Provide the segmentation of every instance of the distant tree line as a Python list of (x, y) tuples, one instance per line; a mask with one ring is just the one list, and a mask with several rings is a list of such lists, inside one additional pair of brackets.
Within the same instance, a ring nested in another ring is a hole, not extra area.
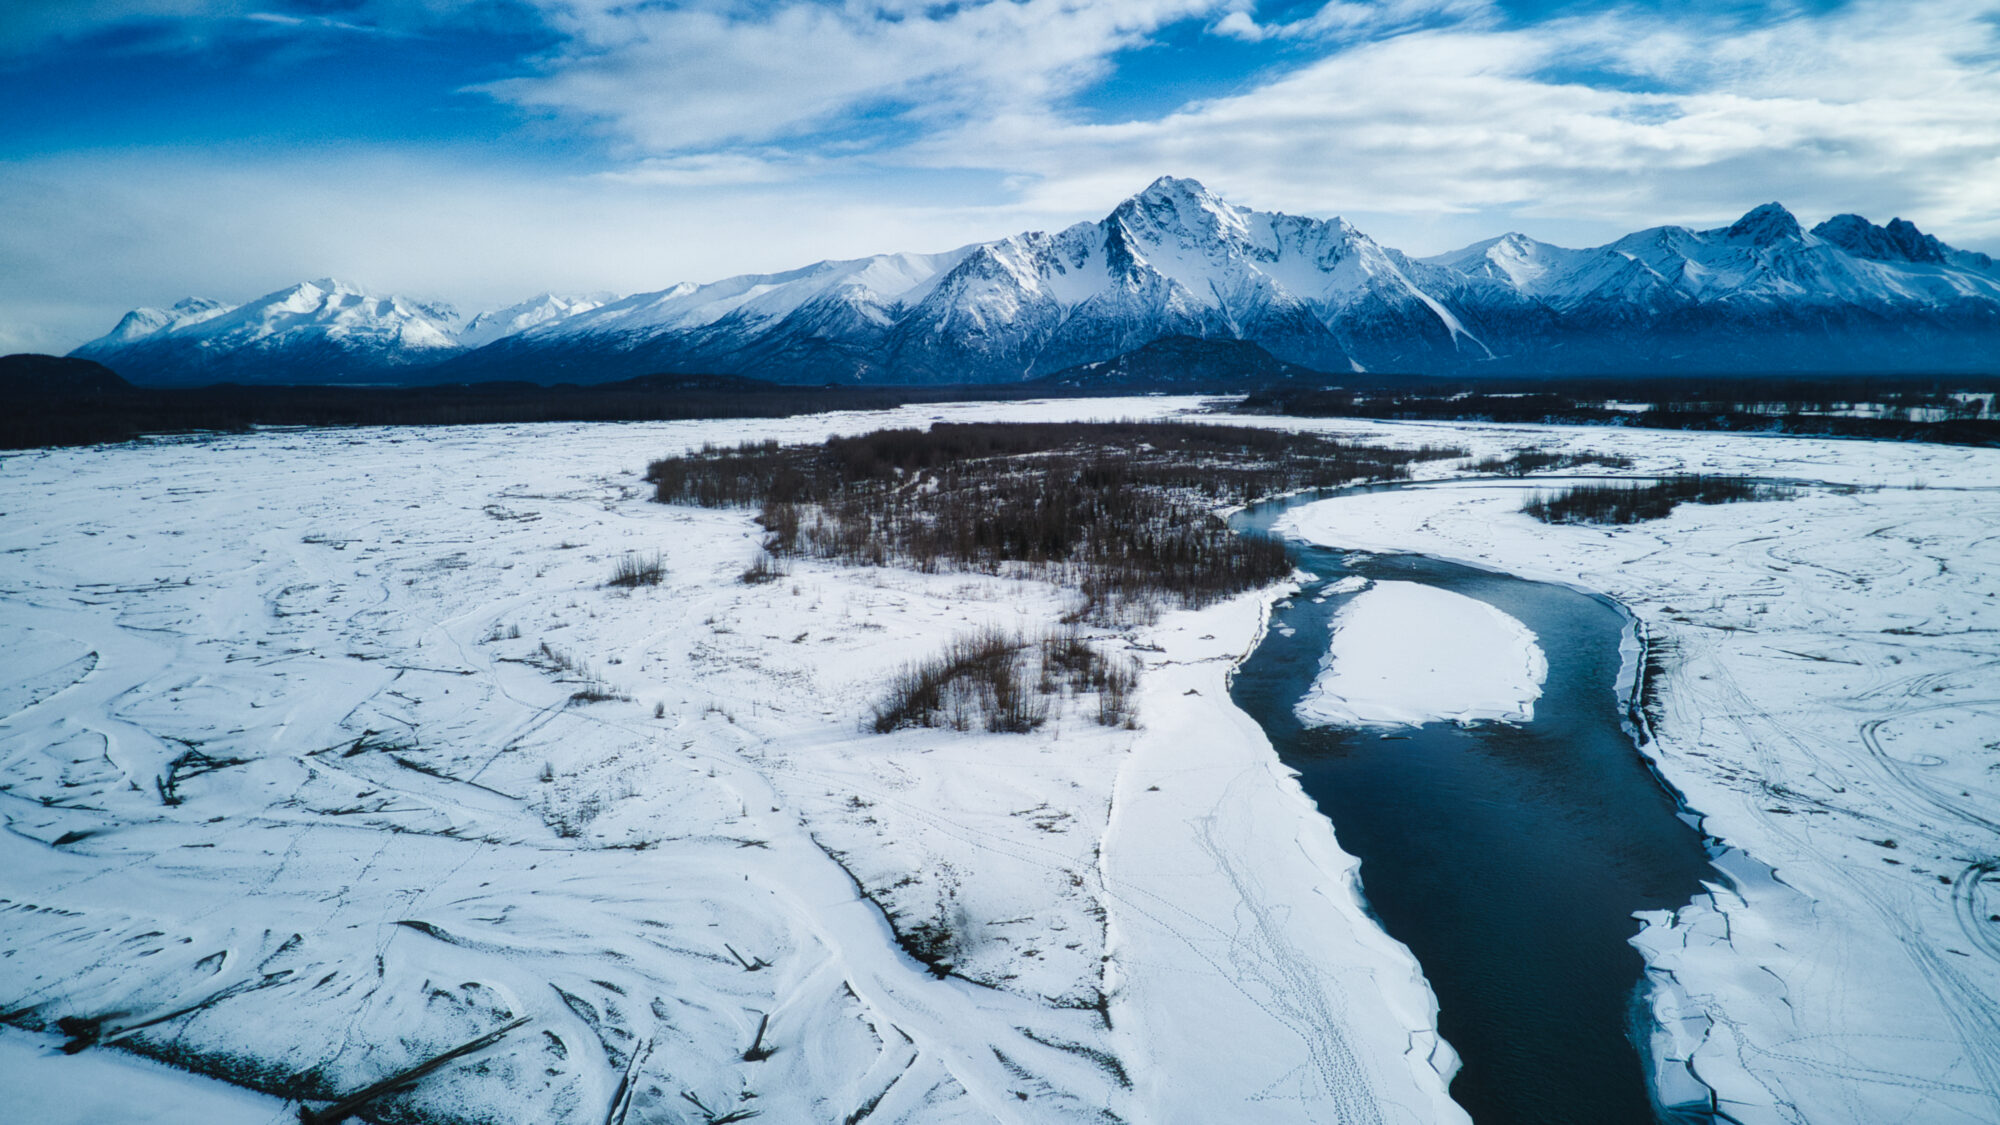
[(659, 375), (602, 384), (544, 386), (522, 382), (399, 387), (222, 384), (196, 388), (136, 387), (94, 362), (45, 356), (0, 356), (0, 398), (9, 408), (0, 413), (0, 450), (117, 442), (154, 434), (246, 431), (260, 427), (421, 426), (558, 422), (620, 422), (731, 418), (772, 418), (839, 410), (881, 410), (914, 403), (1056, 397), (1075, 392), (1044, 386), (901, 387), (785, 386), (733, 376)]
[[(1991, 405), (2000, 388), (2000, 378), (1985, 376), (1954, 377), (1949, 380), (1900, 376), (1762, 377), (1725, 378), (1580, 379), (1457, 383), (1441, 380), (1415, 385), (1406, 380), (1346, 386), (1272, 388), (1250, 394), (1236, 409), (1248, 413), (1401, 420), (1610, 425), (1650, 429), (1788, 433), (1797, 435), (1978, 445), (2000, 445), (2000, 421)], [(1878, 416), (1846, 416), (1863, 410)]]

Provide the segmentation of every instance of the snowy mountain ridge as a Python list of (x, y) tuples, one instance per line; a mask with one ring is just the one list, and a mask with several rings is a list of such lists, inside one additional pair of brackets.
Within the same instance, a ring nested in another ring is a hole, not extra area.
[(463, 347), (476, 348), (522, 331), (600, 307), (617, 299), (617, 294), (602, 292), (579, 295), (561, 295), (545, 292), (515, 305), (476, 314), (457, 334), (458, 343)]
[(632, 295), (543, 296), (460, 323), (454, 311), (327, 281), (303, 284), (237, 308), (200, 300), (129, 313), (110, 334), (73, 352), (155, 381), (208, 381), (234, 370), (281, 382), (357, 373), (400, 381), (511, 379), (601, 381), (654, 372), (742, 374), (782, 382), (1012, 382), (1113, 358), (1170, 335), (1251, 341), (1282, 360), (1324, 371), (1403, 371), (1435, 374), (1640, 373), (1668, 370), (1991, 370), (2000, 359), (2000, 270), (1989, 256), (1954, 249), (1899, 218), (1882, 227), (1849, 213), (1807, 229), (1779, 203), (1764, 204), (1721, 228), (1650, 227), (1596, 248), (1562, 248), (1516, 233), (1420, 260), (1381, 244), (1338, 217), (1324, 220), (1234, 206), (1193, 180), (1163, 177), (1098, 220), (1051, 232), (1028, 232), (935, 254), (881, 254)]
[(143, 307), (127, 313), (110, 333), (69, 353), (119, 366), (144, 380), (172, 383), (243, 382), (329, 382), (351, 379), (402, 381), (401, 376), (514, 332), (605, 304), (612, 295), (560, 296), (546, 293), (508, 308), (480, 314), (468, 322), (451, 305), (375, 293), (361, 286), (330, 277), (289, 286), (241, 305), (190, 296), (166, 309)]

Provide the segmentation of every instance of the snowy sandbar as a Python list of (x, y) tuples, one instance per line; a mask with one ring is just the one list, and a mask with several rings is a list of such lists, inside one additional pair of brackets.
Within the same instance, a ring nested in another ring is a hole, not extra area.
[(1370, 726), (1418, 726), (1431, 722), (1529, 722), (1547, 674), (1547, 662), (1534, 633), (1519, 621), (1491, 605), (1456, 593), (1412, 582), (1378, 582), (1343, 606), (1331, 620), (1332, 640), (1319, 677), (1295, 711), (1307, 725)]

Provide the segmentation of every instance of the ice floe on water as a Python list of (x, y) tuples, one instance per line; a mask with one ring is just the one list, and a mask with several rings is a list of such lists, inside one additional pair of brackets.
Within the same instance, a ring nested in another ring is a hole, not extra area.
[[(1295, 709), (1306, 725), (1363, 726), (1419, 726), (1432, 722), (1529, 722), (1547, 676), (1548, 664), (1533, 632), (1509, 614), (1475, 598), (1417, 583), (1385, 580), (1363, 590), (1333, 615), (1331, 645), (1312, 689)], [(1367, 580), (1350, 577), (1338, 585)]]

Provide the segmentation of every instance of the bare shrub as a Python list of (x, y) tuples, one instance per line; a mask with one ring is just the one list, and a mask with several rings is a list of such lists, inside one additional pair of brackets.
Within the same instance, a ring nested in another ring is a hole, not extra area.
[(1508, 457), (1488, 457), (1472, 465), (1473, 471), (1518, 477), (1541, 471), (1559, 470), (1594, 464), (1605, 468), (1628, 469), (1633, 465), (1632, 459), (1620, 455), (1560, 452), (1536, 448), (1515, 449)]
[(882, 701), (875, 706), (870, 725), (878, 734), (911, 727), (1022, 734), (1041, 727), (1050, 716), (1050, 696), (1067, 697), (1095, 694), (1095, 720), (1105, 726), (1136, 726), (1130, 697), (1137, 681), (1137, 667), (1128, 659), (1105, 656), (1072, 629), (1054, 631), (1034, 642), (993, 628), (954, 639), (942, 654), (904, 666), (896, 675)]
[(1072, 695), (1094, 693), (1096, 697), (1094, 718), (1102, 726), (1136, 727), (1136, 715), (1130, 697), (1137, 684), (1138, 668), (1129, 658), (1106, 656), (1088, 642), (1073, 628), (1050, 632), (1041, 642), (1041, 689), (1044, 693), (1063, 692)]
[(1102, 685), (1098, 689), (1095, 719), (1101, 726), (1137, 729), (1137, 712), (1131, 696), (1137, 685), (1138, 669), (1131, 661), (1121, 661), (1107, 667)]
[(749, 585), (758, 585), (768, 583), (786, 576), (787, 571), (769, 551), (763, 551), (757, 558), (740, 576), (740, 582)]
[(528, 658), (529, 663), (558, 676), (587, 674), (583, 663), (566, 650), (552, 647), (545, 641), (538, 643), (538, 650)]
[(1024, 682), (1020, 658), (1029, 645), (1019, 637), (993, 628), (954, 639), (942, 654), (904, 666), (893, 681), (885, 698), (874, 709), (872, 728), (880, 734), (909, 727), (944, 728), (965, 731), (978, 726), (992, 733), (1027, 733), (1046, 722), (1048, 707)]
[(1629, 524), (1666, 516), (1680, 503), (1716, 504), (1747, 501), (1789, 499), (1795, 494), (1792, 488), (1741, 477), (1692, 474), (1670, 477), (1646, 484), (1611, 482), (1582, 484), (1530, 499), (1521, 510), (1546, 523)]
[(658, 551), (646, 556), (629, 552), (619, 560), (607, 585), (614, 587), (632, 588), (658, 585), (663, 581), (666, 571), (663, 557)]

